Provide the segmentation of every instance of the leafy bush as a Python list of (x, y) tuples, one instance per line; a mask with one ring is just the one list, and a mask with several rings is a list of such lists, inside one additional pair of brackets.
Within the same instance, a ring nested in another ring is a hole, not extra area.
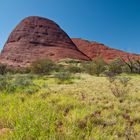
[(59, 64), (55, 65), (55, 69), (54, 67), (55, 72), (61, 72), (65, 70), (64, 65), (57, 63)]
[(70, 73), (68, 72), (59, 72), (61, 73), (57, 73), (55, 76), (55, 78), (56, 78), (58, 83), (65, 83), (66, 82), (71, 83), (71, 78), (72, 78)]
[(3, 75), (7, 73), (7, 65), (5, 64), (0, 63), (0, 74)]
[(124, 62), (122, 62), (122, 60), (118, 58), (108, 64), (107, 67), (107, 69), (105, 73), (107, 74), (111, 73), (115, 75), (122, 73), (123, 71)]
[(0, 75), (0, 91), (3, 91), (5, 88), (6, 90), (6, 88), (8, 84), (6, 76)]
[(46, 74), (49, 74), (53, 71), (55, 70), (56, 66), (54, 62), (48, 59), (42, 59), (34, 61), (31, 65), (31, 71), (36, 74), (44, 74), (42, 75)]
[(94, 71), (97, 76), (98, 76), (105, 71), (105, 68), (106, 64), (104, 60), (102, 59), (104, 58), (99, 57), (94, 60), (95, 66)]
[(89, 73), (91, 75), (97, 75), (98, 76), (105, 71), (105, 68), (106, 64), (104, 60), (100, 57), (97, 58), (91, 62), (87, 62), (89, 63), (85, 62), (83, 64), (83, 66), (82, 64), (84, 71), (85, 69), (85, 72)]
[(84, 70), (84, 72), (89, 73), (87, 74), (93, 75), (94, 73), (93, 68), (94, 70), (94, 63), (92, 62), (84, 62), (83, 61), (82, 66)]
[(11, 73), (15, 73), (16, 75), (16, 73), (23, 74), (27, 74), (31, 72), (31, 69), (28, 67), (24, 68), (16, 68), (18, 69), (12, 68), (10, 69)]
[(134, 62), (135, 64), (134, 65), (135, 73), (136, 73), (140, 74), (140, 60), (135, 60)]
[(67, 71), (69, 71), (71, 73), (80, 73), (84, 70), (82, 68), (78, 66), (71, 65), (67, 67)]

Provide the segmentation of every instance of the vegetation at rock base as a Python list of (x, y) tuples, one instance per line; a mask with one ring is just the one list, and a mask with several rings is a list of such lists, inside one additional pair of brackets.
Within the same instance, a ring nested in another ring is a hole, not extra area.
[[(77, 62), (68, 60), (70, 61), (62, 61), (55, 65), (55, 69), (46, 73), (46, 74), (30, 72), (31, 73), (17, 73), (11, 74), (10, 72), (0, 75), (0, 139), (5, 140), (12, 140), (10, 139), (19, 140), (31, 140), (35, 139), (40, 140), (55, 140), (59, 139), (82, 140), (109, 140), (140, 139), (140, 108), (139, 104), (140, 100), (140, 74), (121, 73), (117, 73), (109, 69), (109, 64), (104, 65), (104, 71), (98, 75), (96, 73), (91, 75), (85, 69), (83, 62)], [(77, 69), (73, 68), (70, 67), (77, 67)]]
[(33, 73), (38, 74), (44, 74), (42, 75), (46, 74), (50, 74), (50, 72), (52, 72), (55, 68), (55, 63), (52, 61), (48, 59), (40, 59), (36, 61), (35, 61), (32, 63), (30, 68)]

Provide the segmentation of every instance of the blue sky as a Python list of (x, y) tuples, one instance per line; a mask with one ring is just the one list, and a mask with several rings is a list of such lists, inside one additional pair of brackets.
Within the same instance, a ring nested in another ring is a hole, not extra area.
[(140, 53), (140, 0), (1, 0), (0, 3), (0, 48), (2, 49), (6, 40), (7, 40), (9, 34), (20, 21), (24, 18), (28, 16), (35, 15), (50, 18), (56, 22), (67, 32), (70, 37), (82, 38), (103, 43), (111, 47), (135, 53)]

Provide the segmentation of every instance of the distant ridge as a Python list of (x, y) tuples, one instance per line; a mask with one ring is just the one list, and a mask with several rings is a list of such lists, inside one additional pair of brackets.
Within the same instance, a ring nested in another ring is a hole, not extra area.
[(81, 51), (91, 59), (93, 59), (99, 56), (102, 56), (105, 61), (109, 62), (115, 59), (116, 58), (120, 57), (126, 60), (127, 60), (127, 56), (128, 57), (135, 59), (140, 59), (140, 55), (138, 54), (129, 53), (124, 51), (119, 50), (111, 48), (101, 43), (95, 42), (93, 42), (86, 40), (78, 38), (72, 38), (73, 43), (77, 46), (77, 48)]

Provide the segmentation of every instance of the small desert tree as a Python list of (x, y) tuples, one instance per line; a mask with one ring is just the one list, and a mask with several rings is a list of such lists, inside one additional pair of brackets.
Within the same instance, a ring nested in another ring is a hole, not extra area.
[(129, 56), (128, 55), (126, 59), (122, 58), (121, 59), (128, 67), (129, 68), (131, 73), (134, 73), (135, 69), (135, 62), (133, 58)]
[(127, 56), (127, 59), (121, 58), (122, 60), (126, 65), (129, 69), (130, 72), (133, 73), (140, 73), (140, 59), (132, 58), (134, 57)]
[(136, 73), (139, 73), (140, 75), (140, 60), (135, 60), (135, 69)]
[(105, 68), (106, 64), (103, 58), (102, 57), (98, 57), (93, 61), (94, 65), (94, 73), (98, 76), (105, 71)]
[(119, 74), (123, 72), (123, 68), (125, 64), (124, 63), (120, 58), (116, 58), (116, 59), (109, 63), (107, 67), (107, 72), (110, 73), (115, 74), (113, 75)]

